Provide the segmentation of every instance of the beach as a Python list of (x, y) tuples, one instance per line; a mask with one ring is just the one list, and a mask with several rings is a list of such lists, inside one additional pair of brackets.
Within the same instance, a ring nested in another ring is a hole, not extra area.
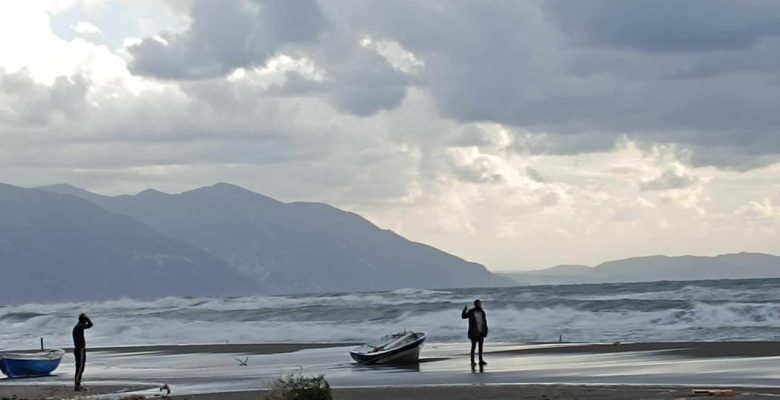
[[(133, 393), (151, 398), (162, 395), (161, 386), (167, 385), (176, 399), (257, 399), (278, 378), (295, 374), (311, 377), (324, 375), (338, 399), (415, 399), (526, 398), (533, 399), (602, 398), (619, 399), (688, 398), (694, 389), (732, 389), (739, 399), (780, 394), (780, 320), (777, 309), (780, 280), (743, 281), (678, 282), (439, 290), (406, 289), (386, 292), (221, 298), (189, 298), (175, 297), (147, 300), (126, 299), (55, 304), (25, 304), (0, 307), (0, 336), (4, 350), (23, 349), (37, 345), (40, 337), (45, 337), (47, 347), (70, 347), (74, 309), (90, 310), (96, 325), (87, 332), (88, 357), (84, 380), (90, 397), (116, 399)], [(355, 364), (348, 351), (368, 340), (408, 328), (428, 334), (418, 365), (371, 367)], [(72, 392), (74, 359), (68, 352), (52, 377), (16, 380), (0, 379), (0, 396), (36, 399), (85, 396)], [(481, 371), (470, 369), (465, 321), (459, 317), (464, 299), (482, 298), (489, 306), (490, 335), (485, 346), (487, 366)]]
[(16, 397), (24, 399), (70, 398), (87, 395), (91, 397), (115, 399), (134, 394), (150, 397), (161, 396), (160, 388), (167, 384), (174, 399), (258, 399), (275, 379), (292, 373), (313, 376), (323, 374), (331, 385), (336, 399), (593, 399), (673, 399), (691, 397), (693, 389), (730, 389), (740, 399), (780, 397), (780, 342), (730, 342), (627, 343), (548, 343), (544, 344), (488, 343), (485, 355), (488, 364), (482, 371), (469, 368), (466, 343), (427, 343), (418, 364), (410, 366), (368, 367), (355, 364), (347, 355), (354, 343), (235, 344), (106, 347), (90, 349), (84, 380), (89, 393), (72, 392), (73, 357), (68, 353), (53, 376), (43, 378), (0, 381), (0, 397)]
[[(353, 388), (333, 390), (333, 398), (339, 400), (424, 400), (428, 399), (465, 400), (480, 400), (484, 399), (499, 400), (531, 399), (538, 400), (567, 399), (594, 400), (598, 399), (621, 400), (632, 400), (641, 399), (650, 400), (696, 398), (691, 389), (679, 387), (629, 386), (538, 385), (474, 385), (468, 386), (453, 385), (445, 386), (397, 387)], [(176, 397), (183, 400), (240, 400), (261, 399), (265, 392), (259, 391), (210, 394)], [(736, 396), (740, 399), (771, 399), (780, 395), (780, 391), (767, 389), (738, 388), (729, 395), (720, 395), (716, 397), (729, 397)], [(702, 394), (701, 398), (711, 397)]]

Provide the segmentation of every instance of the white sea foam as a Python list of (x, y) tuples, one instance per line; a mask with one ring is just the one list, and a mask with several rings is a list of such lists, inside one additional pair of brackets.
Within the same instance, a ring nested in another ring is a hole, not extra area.
[(489, 317), (490, 341), (556, 341), (560, 335), (567, 341), (589, 341), (780, 340), (780, 279), (773, 282), (741, 283), (737, 289), (727, 283), (699, 284), (662, 283), (622, 285), (590, 285), (540, 288), (532, 287), (455, 290), (440, 291), (409, 289), (388, 292), (301, 296), (258, 296), (235, 298), (165, 298), (149, 301), (126, 299), (98, 302), (8, 305), (0, 307), (0, 348), (34, 347), (42, 335), (50, 346), (69, 346), (71, 329), (79, 312), (88, 312), (96, 324), (86, 335), (90, 346), (141, 344), (363, 341), (402, 329), (427, 331), (432, 342), (464, 341), (467, 322), (460, 318), (460, 309), (474, 298), (482, 297)]
[(738, 290), (726, 288), (716, 288), (692, 285), (688, 285), (681, 288), (670, 290), (666, 290), (642, 292), (634, 292), (626, 291), (610, 294), (597, 294), (582, 296), (570, 296), (571, 299), (588, 300), (680, 300), (703, 301), (752, 301), (750, 300), (775, 301), (780, 302), (780, 291), (776, 290), (778, 288)]

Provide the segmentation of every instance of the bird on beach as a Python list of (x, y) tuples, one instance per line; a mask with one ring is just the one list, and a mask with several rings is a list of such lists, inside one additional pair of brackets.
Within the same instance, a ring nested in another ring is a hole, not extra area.
[(161, 397), (164, 398), (168, 398), (171, 392), (170, 388), (168, 384), (163, 384), (159, 389), (160, 392), (164, 392)]
[(244, 360), (238, 359), (235, 360), (238, 361), (240, 367), (241, 366), (247, 366), (248, 361), (248, 357), (247, 356)]

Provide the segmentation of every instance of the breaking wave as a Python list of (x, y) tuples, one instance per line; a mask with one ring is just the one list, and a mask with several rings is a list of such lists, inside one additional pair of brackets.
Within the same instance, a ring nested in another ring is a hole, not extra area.
[(562, 336), (565, 341), (589, 342), (622, 341), (764, 340), (780, 340), (780, 279), (685, 282), (668, 282), (438, 290), (406, 289), (386, 292), (287, 296), (258, 296), (234, 298), (206, 298), (172, 297), (146, 301), (130, 299), (95, 302), (7, 305), (0, 306), (0, 348), (31, 347), (37, 345), (39, 337), (45, 337), (49, 346), (69, 346), (71, 329), (79, 312), (87, 312), (96, 325), (87, 333), (91, 346), (146, 344), (296, 342), (362, 342), (402, 328), (427, 331), (432, 342), (465, 341), (465, 322), (460, 317), (460, 310), (476, 298), (482, 299), (489, 317), (490, 339), (495, 341), (542, 342), (556, 341)]

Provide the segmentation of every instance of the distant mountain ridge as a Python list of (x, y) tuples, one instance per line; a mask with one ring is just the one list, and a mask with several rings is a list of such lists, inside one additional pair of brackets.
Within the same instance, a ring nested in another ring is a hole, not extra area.
[(501, 274), (513, 279), (520, 284), (567, 284), (592, 283), (635, 282), (669, 280), (743, 279), (758, 278), (780, 278), (780, 256), (761, 253), (744, 253), (739, 253), (714, 256), (665, 256), (661, 255), (631, 258), (606, 262), (594, 267), (582, 266), (558, 266), (544, 269), (515, 273)]
[(380, 229), (357, 214), (343, 211), (325, 204), (301, 202), (285, 203), (231, 184), (221, 183), (177, 194), (169, 194), (149, 189), (136, 195), (101, 196), (70, 185), (52, 185), (40, 189), (76, 196), (114, 214), (126, 216), (152, 227), (163, 235), (207, 253), (228, 265), (231, 270), (262, 287), (262, 292), (274, 294), (389, 290), (408, 287), (421, 288), (448, 288), (511, 285), (511, 280), (491, 273), (482, 265), (469, 262), (426, 245), (410, 241), (388, 230)]
[(0, 303), (104, 299), (130, 295), (137, 297), (190, 296), (207, 296), (248, 293), (255, 288), (216, 258), (191, 246), (162, 235), (153, 228), (129, 217), (113, 214), (91, 203), (73, 196), (0, 184), (0, 289)]

